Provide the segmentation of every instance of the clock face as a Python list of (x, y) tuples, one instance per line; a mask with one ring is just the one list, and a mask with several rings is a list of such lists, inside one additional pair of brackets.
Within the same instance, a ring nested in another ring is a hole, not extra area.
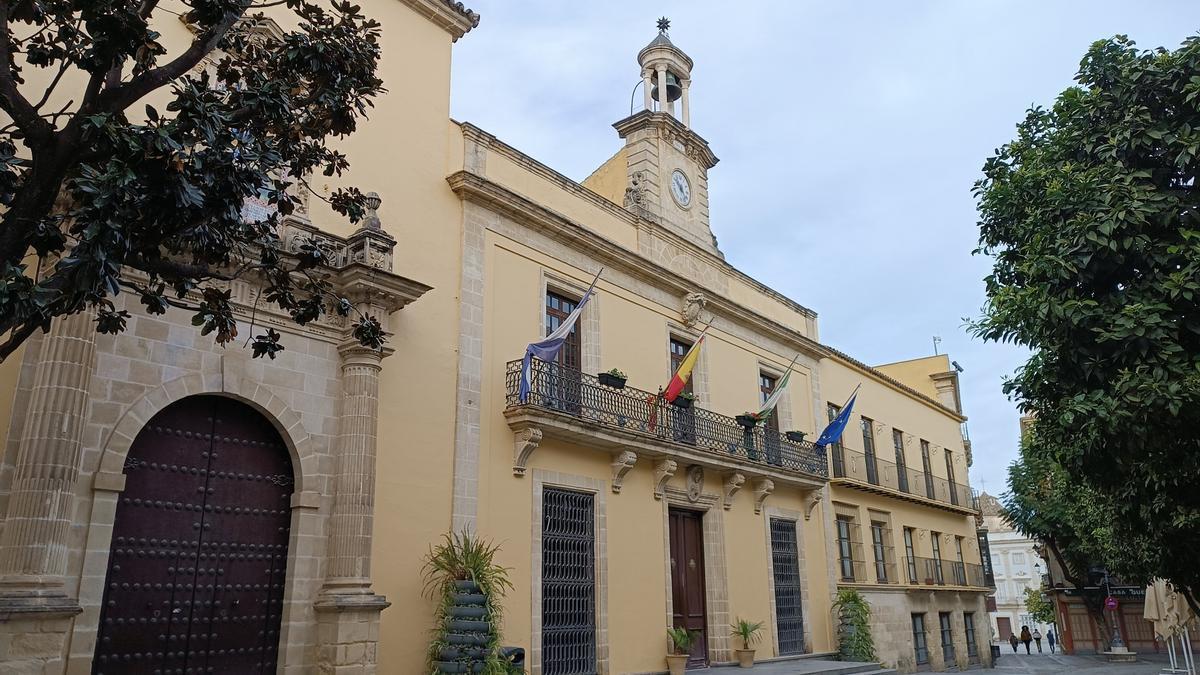
[(672, 173), (670, 184), (671, 193), (674, 198), (680, 205), (685, 207), (690, 204), (690, 185), (687, 178), (682, 171), (677, 169)]

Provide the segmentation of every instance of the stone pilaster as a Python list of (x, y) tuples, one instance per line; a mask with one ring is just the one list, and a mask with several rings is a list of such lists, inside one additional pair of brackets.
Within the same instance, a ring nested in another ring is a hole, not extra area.
[(56, 320), (42, 343), (15, 463), (11, 495), (0, 541), (0, 647), (0, 658), (5, 672), (24, 673), (58, 672), (62, 668), (73, 617), (81, 611), (77, 599), (68, 594), (65, 584), (69, 553), (69, 533), (74, 512), (76, 487), (80, 471), (81, 452), (95, 352), (95, 331), (89, 315), (81, 313)]
[(370, 563), (374, 506), (380, 363), (387, 352), (367, 348), (355, 343), (346, 343), (339, 349), (342, 359), (342, 395), (336, 448), (333, 503), (328, 526), (325, 582), (316, 605), (318, 612), (319, 669), (323, 672), (339, 672), (348, 666), (358, 673), (375, 672), (379, 615), (390, 603), (372, 591)]
[(74, 495), (80, 470), (80, 455), (95, 354), (95, 331), (88, 314), (78, 313), (55, 321), (40, 350), (33, 386), (14, 469), (13, 485), (0, 543), (0, 616), (12, 612), (78, 608), (74, 600), (68, 598), (64, 585), (68, 559), (68, 535), (74, 513)]

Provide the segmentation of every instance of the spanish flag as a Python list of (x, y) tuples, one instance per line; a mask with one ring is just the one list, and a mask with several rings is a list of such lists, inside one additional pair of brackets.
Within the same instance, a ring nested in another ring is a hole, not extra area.
[(690, 377), (697, 361), (707, 330), (707, 326), (684, 357), (662, 396), (670, 404), (682, 392)]

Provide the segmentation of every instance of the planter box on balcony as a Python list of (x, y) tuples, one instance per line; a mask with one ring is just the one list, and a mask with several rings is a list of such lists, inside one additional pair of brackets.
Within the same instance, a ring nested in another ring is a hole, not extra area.
[(617, 389), (622, 389), (626, 386), (627, 379), (612, 374), (607, 372), (602, 372), (597, 375), (600, 384)]
[(678, 408), (683, 409), (690, 409), (693, 404), (693, 399), (683, 397), (679, 396), (672, 401), (672, 405)]
[(799, 431), (789, 431), (784, 433), (788, 440), (793, 442), (800, 443), (804, 441), (807, 432)]
[(735, 421), (741, 426), (747, 429), (752, 429), (758, 425), (758, 419), (751, 415), (743, 414), (735, 417)]

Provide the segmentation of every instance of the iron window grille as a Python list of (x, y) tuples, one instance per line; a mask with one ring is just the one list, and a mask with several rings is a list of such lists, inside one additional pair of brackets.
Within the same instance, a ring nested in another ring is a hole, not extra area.
[(954, 648), (950, 613), (942, 612), (939, 616), (941, 643), (943, 654), (943, 660), (948, 667), (955, 662), (955, 652)]
[(547, 487), (543, 492), (542, 544), (542, 672), (546, 675), (593, 675), (597, 672), (595, 560), (595, 533), (594, 496), (587, 493)]
[(915, 660), (917, 665), (929, 664), (929, 656), (925, 624), (925, 614), (911, 614), (914, 651)]
[(968, 659), (974, 660), (978, 659), (978, 646), (976, 642), (976, 633), (975, 628), (974, 613), (966, 611), (963, 615), (967, 651)]
[(780, 655), (800, 654), (805, 652), (803, 626), (801, 587), (796, 529), (796, 522), (789, 520), (772, 518), (770, 524), (778, 646)]

